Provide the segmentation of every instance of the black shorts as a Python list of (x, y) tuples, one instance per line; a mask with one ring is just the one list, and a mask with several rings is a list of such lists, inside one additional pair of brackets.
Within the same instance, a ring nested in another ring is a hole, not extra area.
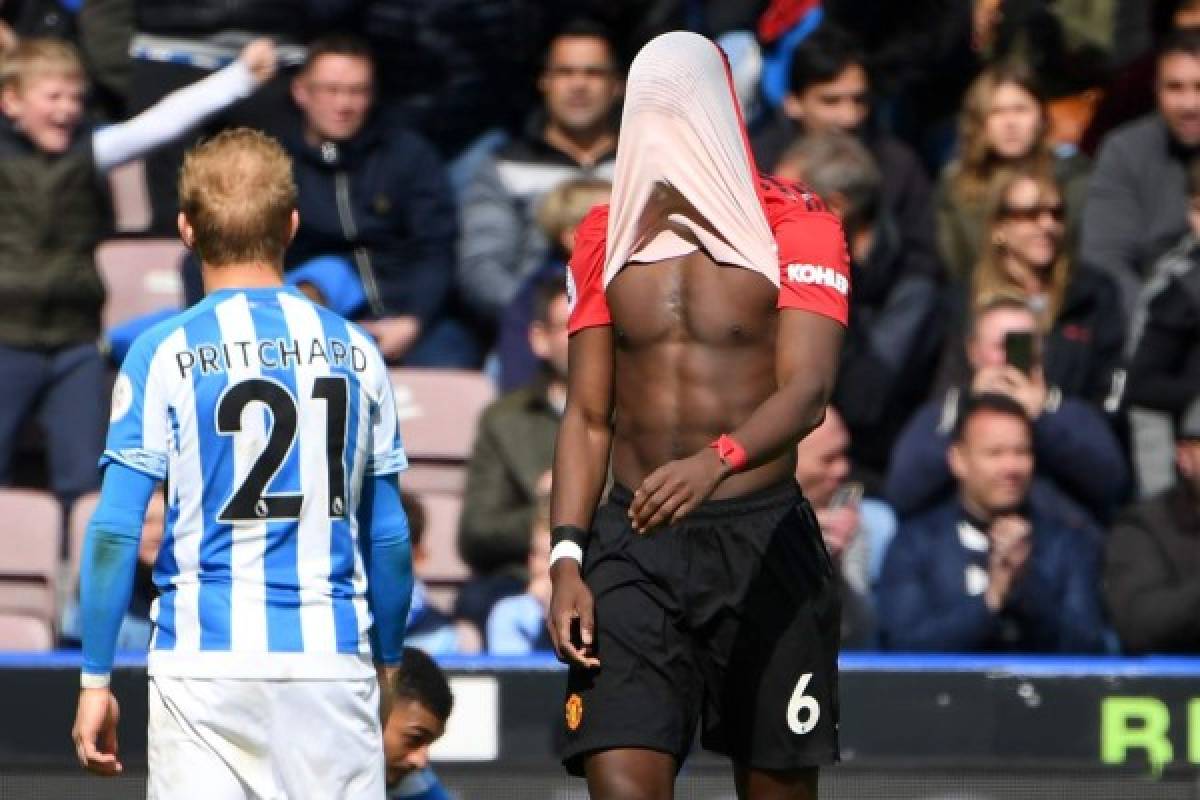
[(701, 720), (701, 745), (752, 769), (789, 770), (838, 761), (837, 653), (839, 637), (839, 587), (813, 511), (792, 482), (748, 495), (705, 503), (678, 524), (643, 536), (634, 532), (626, 515), (632, 492), (618, 485), (597, 512), (586, 550), (583, 576), (594, 594), (598, 670), (570, 669), (564, 710), (565, 742), (561, 757), (569, 772), (581, 776), (586, 754), (616, 748), (644, 748), (670, 753), (682, 766)]

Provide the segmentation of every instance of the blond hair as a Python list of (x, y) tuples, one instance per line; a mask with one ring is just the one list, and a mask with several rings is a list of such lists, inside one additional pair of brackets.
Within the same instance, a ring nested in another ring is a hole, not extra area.
[(606, 202), (611, 193), (611, 183), (601, 179), (571, 179), (560, 184), (546, 194), (536, 211), (536, 222), (545, 236), (553, 245), (557, 245), (565, 231), (578, 225), (594, 205)]
[[(1061, 202), (1065, 200), (1062, 188), (1051, 172), (1026, 168), (1016, 170), (1001, 183), (992, 197), (987, 214), (980, 258), (972, 279), (971, 306), (977, 312), (994, 301), (1009, 297), (1021, 298), (1028, 304), (1027, 295), (1008, 272), (1004, 264), (1004, 244), (997, 242), (997, 230), (1003, 221), (1008, 193), (1019, 181), (1030, 180), (1037, 184), (1040, 193), (1053, 192)], [(1045, 309), (1038, 317), (1039, 327), (1044, 333), (1051, 328), (1061, 308), (1066, 289), (1072, 275), (1072, 266), (1067, 247), (1060, 245), (1060, 251), (1051, 268)]]
[[(987, 197), (996, 183), (1003, 181), (1010, 169), (1030, 168), (1046, 170), (1052, 169), (1052, 148), (1045, 100), (1030, 69), (1018, 63), (1003, 63), (984, 70), (970, 85), (965, 95), (959, 121), (961, 152), (954, 171), (952, 190), (958, 200), (978, 201)], [(1031, 151), (1017, 164), (1004, 161), (993, 152), (986, 136), (986, 127), (995, 93), (1004, 86), (1014, 86), (1031, 95), (1041, 112), (1041, 122)]]
[(64, 40), (47, 37), (36, 37), (20, 40), (14, 48), (3, 55), (0, 65), (0, 86), (20, 91), (36, 78), (47, 76), (61, 76), (74, 78), (86, 84), (86, 73), (80, 55), (73, 45)]
[(180, 208), (194, 232), (193, 249), (203, 263), (210, 266), (257, 262), (280, 265), (291, 235), (291, 216), (296, 207), (297, 191), (293, 176), (291, 160), (276, 140), (260, 132), (243, 127), (223, 132), (193, 148), (185, 157), (178, 184)]

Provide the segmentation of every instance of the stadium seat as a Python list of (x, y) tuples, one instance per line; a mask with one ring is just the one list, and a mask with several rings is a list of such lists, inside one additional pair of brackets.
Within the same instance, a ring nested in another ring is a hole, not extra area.
[[(55, 593), (61, 525), (61, 511), (57, 501), (50, 493), (21, 489), (0, 489), (0, 565), (0, 615), (8, 617), (25, 617), (42, 624), (53, 632), (56, 609)], [(7, 646), (6, 640), (0, 637), (0, 650)], [(29, 629), (15, 624), (11, 628)]]
[(495, 388), (491, 381), (480, 372), (465, 370), (418, 368), (401, 368), (390, 371), (402, 437), (407, 454), (411, 460), (455, 461), (466, 462), (474, 440), (477, 420), (481, 412), (496, 396)]
[(465, 488), (466, 474), (466, 464), (454, 463), (429, 463), (415, 461), (399, 476), (402, 488), (415, 492), (442, 492), (462, 494)]
[(141, 159), (118, 166), (109, 172), (109, 186), (112, 197), (115, 228), (119, 233), (131, 233), (147, 230), (152, 220), (152, 210), (146, 183), (145, 166)]
[(0, 650), (9, 651), (36, 651), (49, 650), (54, 647), (54, 636), (52, 628), (43, 620), (28, 616), (0, 612)]
[(64, 595), (70, 597), (77, 593), (82, 549), (87, 526), (99, 501), (99, 492), (93, 492), (80, 497), (72, 506), (69, 517), (67, 530), (68, 544), (67, 561), (64, 579), (66, 584), (63, 588)]
[(97, 266), (109, 293), (103, 315), (103, 325), (107, 328), (145, 314), (164, 309), (180, 307), (184, 298), (179, 266), (186, 249), (177, 239), (150, 239), (146, 240), (112, 240), (102, 243), (97, 249), (95, 255)]
[(457, 493), (418, 490), (417, 494), (426, 512), (426, 528), (424, 532), (423, 545), (429, 559), (422, 572), (421, 578), (433, 583), (455, 583), (464, 581), (470, 574), (469, 568), (460, 558), (457, 545), (459, 520), (463, 503), (461, 495)]
[[(496, 395), (494, 384), (482, 373), (468, 370), (401, 368), (390, 371), (401, 434), (411, 467), (399, 478), (404, 488), (417, 494), (425, 507), (427, 520), (424, 542), (429, 559), (422, 576), (437, 592), (466, 581), (471, 572), (458, 554), (458, 527), (463, 501), (467, 461), (473, 446), (478, 417)], [(449, 595), (437, 598), (444, 603), (453, 600)]]

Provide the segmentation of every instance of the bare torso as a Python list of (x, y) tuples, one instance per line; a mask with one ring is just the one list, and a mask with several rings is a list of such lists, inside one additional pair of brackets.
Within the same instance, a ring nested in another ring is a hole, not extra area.
[[(749, 269), (719, 266), (700, 250), (686, 256), (647, 264), (629, 263), (609, 284), (606, 295), (612, 318), (614, 345), (614, 424), (611, 465), (616, 482), (635, 489), (647, 474), (668, 461), (692, 455), (724, 433), (733, 432), (777, 387), (776, 354), (779, 313), (776, 308), (779, 290), (763, 276)], [(780, 481), (794, 471), (790, 453), (757, 468), (728, 477), (717, 488), (712, 498), (737, 496)]]

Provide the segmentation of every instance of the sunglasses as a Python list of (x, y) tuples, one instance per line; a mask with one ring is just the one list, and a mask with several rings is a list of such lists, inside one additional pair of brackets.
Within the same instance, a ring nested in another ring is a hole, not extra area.
[(1044, 215), (1048, 214), (1057, 222), (1063, 221), (1065, 217), (1065, 206), (1060, 202), (1058, 203), (1046, 203), (1029, 206), (1016, 206), (1004, 205), (1001, 209), (1001, 216), (1006, 219), (1031, 222), (1037, 221)]

